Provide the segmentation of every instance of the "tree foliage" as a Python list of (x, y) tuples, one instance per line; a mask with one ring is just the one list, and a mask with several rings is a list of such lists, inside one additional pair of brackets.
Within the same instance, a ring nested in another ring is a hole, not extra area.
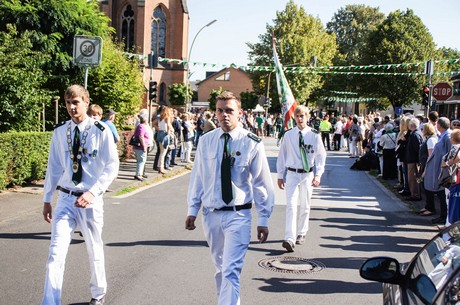
[(209, 108), (214, 111), (216, 110), (216, 104), (217, 98), (221, 93), (225, 91), (222, 87), (217, 88), (219, 89), (212, 89), (210, 95), (209, 99), (208, 100), (209, 104)]
[[(84, 83), (84, 70), (77, 67), (73, 64), (73, 44), (75, 35), (101, 36), (103, 40), (102, 65), (97, 68), (90, 68), (90, 76), (88, 80), (88, 88), (94, 102), (113, 108), (120, 113), (116, 120), (123, 121), (125, 115), (132, 115), (140, 105), (143, 86), (139, 65), (121, 56), (121, 47), (111, 43), (111, 34), (115, 31), (108, 25), (109, 19), (99, 9), (98, 0), (1, 0), (0, 5), (0, 33), (8, 33), (8, 26), (13, 24), (17, 31), (9, 34), (13, 40), (25, 36), (28, 41), (27, 50), (40, 54), (40, 61), (33, 64), (37, 82), (34, 78), (20, 77), (29, 82), (20, 88), (27, 86), (27, 90), (20, 91), (40, 95), (45, 103), (46, 116), (49, 120), (46, 128), (51, 129), (54, 119), (54, 105), (49, 102), (55, 94), (61, 95), (59, 118), (68, 117), (63, 100), (63, 94), (68, 85), (75, 83)], [(20, 105), (24, 102), (24, 96), (10, 94), (7, 101), (12, 108), (18, 107), (17, 111), (21, 111)], [(31, 113), (37, 113), (41, 111), (43, 102), (27, 103)], [(17, 69), (29, 70), (17, 72), (17, 75), (26, 74), (30, 72), (30, 67), (23, 65)], [(23, 52), (21, 56), (29, 61), (31, 53)], [(0, 78), (7, 77), (4, 69), (0, 74)], [(20, 124), (10, 120), (10, 124)]]
[[(318, 65), (331, 65), (334, 57), (337, 52), (337, 47), (334, 35), (327, 33), (320, 20), (308, 14), (302, 6), (297, 6), (292, 0), (287, 3), (285, 10), (277, 13), (273, 25), (267, 25), (265, 34), (259, 35), (260, 42), (247, 44), (250, 49), (249, 56), (252, 65), (274, 65), (273, 61), (272, 36), (273, 34), (277, 41), (278, 53), (281, 63), (285, 66), (295, 65), (311, 67), (311, 57), (316, 56)], [(305, 103), (314, 89), (322, 86), (322, 76), (315, 74), (309, 74), (287, 73), (286, 76), (295, 98), (300, 103)], [(254, 72), (250, 75), (252, 80), (254, 89), (257, 94), (264, 94), (269, 85), (272, 96), (278, 96), (276, 86), (275, 77), (271, 77), (270, 84), (267, 84), (269, 73)], [(274, 100), (274, 104), (280, 104)]]
[(51, 101), (47, 99), (52, 93), (42, 88), (48, 77), (41, 68), (43, 62), (49, 59), (49, 56), (31, 49), (31, 33), (27, 31), (19, 35), (15, 27), (11, 25), (8, 25), (6, 31), (0, 32), (0, 70), (0, 82), (1, 86), (0, 103), (0, 132), (11, 131), (36, 131), (41, 130), (39, 119), (39, 114), (42, 110), (43, 104)]
[[(419, 17), (414, 14), (412, 10), (408, 9), (405, 12), (398, 10), (389, 14), (382, 24), (377, 27), (376, 31), (372, 32), (369, 37), (369, 41), (365, 50), (364, 64), (370, 64), (374, 65), (394, 63), (409, 63), (420, 62), (428, 60), (435, 55), (435, 45), (432, 37), (428, 30)], [(423, 85), (426, 81), (425, 77), (407, 76), (397, 76), (391, 75), (387, 76), (377, 76), (361, 77), (361, 85), (360, 92), (373, 96), (387, 98), (393, 107), (407, 105), (420, 100), (420, 91)], [(407, 72), (407, 67), (395, 67), (384, 72)], [(422, 72), (423, 67), (416, 67), (415, 71)]]
[(249, 109), (254, 109), (258, 103), (258, 99), (259, 99), (258, 95), (254, 92), (253, 91), (249, 92), (250, 91), (240, 92), (241, 103), (241, 107), (246, 110)]
[[(169, 100), (172, 105), (183, 106), (185, 106), (186, 102), (186, 98), (187, 92), (186, 84), (182, 83), (172, 83), (168, 88), (168, 92)], [(193, 94), (192, 89), (191, 91), (189, 87), (188, 94), (189, 92), (189, 100), (191, 100)]]

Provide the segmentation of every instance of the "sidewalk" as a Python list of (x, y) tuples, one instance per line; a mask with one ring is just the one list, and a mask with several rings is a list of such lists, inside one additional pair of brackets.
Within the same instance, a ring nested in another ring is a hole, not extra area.
[[(121, 191), (128, 188), (134, 189), (146, 185), (151, 184), (176, 175), (183, 172), (191, 170), (191, 164), (184, 163), (180, 162), (180, 158), (177, 156), (175, 161), (178, 165), (174, 166), (167, 170), (165, 175), (160, 174), (156, 171), (153, 170), (153, 164), (156, 151), (155, 150), (148, 155), (148, 156), (145, 168), (145, 174), (149, 177), (144, 179), (144, 181), (135, 180), (134, 176), (136, 168), (136, 160), (132, 159), (120, 161), (119, 172), (117, 178), (112, 183), (104, 196), (112, 196)], [(0, 201), (2, 201), (2, 194), (11, 193), (16, 193), (15, 200), (19, 199), (18, 194), (32, 194), (41, 195), (43, 192), (43, 185), (44, 181), (39, 181), (38, 183), (34, 184), (7, 190), (1, 193), (0, 194)], [(193, 150), (192, 157), (194, 154)]]

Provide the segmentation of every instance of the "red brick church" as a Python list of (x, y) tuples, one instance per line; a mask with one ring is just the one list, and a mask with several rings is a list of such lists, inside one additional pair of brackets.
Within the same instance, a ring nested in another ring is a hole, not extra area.
[[(188, 44), (189, 18), (186, 0), (167, 0), (163, 1), (151, 0), (102, 0), (100, 3), (101, 11), (111, 19), (111, 26), (116, 29), (117, 38), (125, 43), (126, 51), (143, 55), (145, 66), (143, 70), (145, 88), (147, 88), (150, 79), (158, 82), (158, 94), (157, 103), (164, 104), (168, 101), (167, 88), (171, 83), (182, 83), (186, 81), (186, 69), (183, 65), (159, 63), (157, 67), (152, 69), (148, 67), (147, 57), (152, 51), (160, 57), (187, 60)], [(148, 98), (146, 94), (145, 104)]]

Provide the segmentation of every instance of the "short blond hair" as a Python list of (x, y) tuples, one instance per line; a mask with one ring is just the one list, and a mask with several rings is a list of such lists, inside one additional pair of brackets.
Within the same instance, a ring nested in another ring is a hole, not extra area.
[(296, 115), (300, 113), (305, 113), (303, 114), (309, 115), (309, 110), (307, 106), (303, 105), (299, 105), (295, 108), (294, 113), (294, 115)]
[(86, 90), (83, 86), (76, 84), (69, 86), (66, 90), (64, 96), (65, 99), (69, 99), (73, 97), (74, 96), (80, 97), (84, 100), (83, 101), (89, 102), (90, 100), (90, 96), (88, 90)]
[(241, 109), (241, 102), (239, 98), (233, 93), (229, 91), (223, 91), (216, 99), (216, 104), (218, 100), (226, 101), (234, 99), (237, 103), (238, 108)]

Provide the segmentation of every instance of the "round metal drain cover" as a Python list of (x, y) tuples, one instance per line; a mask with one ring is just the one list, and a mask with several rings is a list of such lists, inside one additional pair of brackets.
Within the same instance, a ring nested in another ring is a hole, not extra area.
[(268, 270), (285, 273), (303, 274), (319, 272), (326, 268), (326, 267), (323, 263), (316, 261), (302, 258), (285, 256), (280, 256), (264, 259), (259, 261), (258, 265), (263, 268)]

